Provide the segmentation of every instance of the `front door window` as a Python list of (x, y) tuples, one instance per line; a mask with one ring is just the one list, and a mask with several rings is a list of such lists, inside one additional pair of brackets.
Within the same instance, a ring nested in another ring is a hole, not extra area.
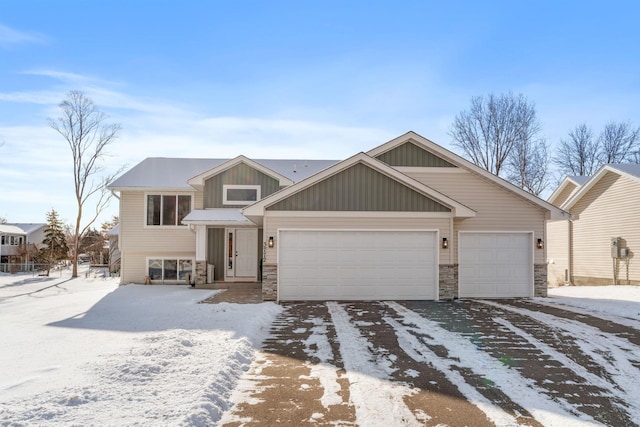
[(243, 228), (226, 230), (226, 253), (227, 261), (226, 278), (238, 278), (255, 279), (257, 275), (258, 262), (257, 243), (258, 232), (257, 229)]

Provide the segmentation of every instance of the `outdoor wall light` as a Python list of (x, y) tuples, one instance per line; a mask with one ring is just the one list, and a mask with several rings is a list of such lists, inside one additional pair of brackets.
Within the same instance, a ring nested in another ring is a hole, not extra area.
[(448, 242), (447, 238), (443, 238), (442, 241), (442, 247), (443, 249), (447, 249), (448, 247)]
[(543, 240), (540, 238), (538, 238), (537, 241), (537, 248), (539, 249), (543, 249), (544, 245)]
[(274, 246), (274, 237), (272, 236), (270, 236), (268, 240), (268, 246), (269, 248), (273, 248)]

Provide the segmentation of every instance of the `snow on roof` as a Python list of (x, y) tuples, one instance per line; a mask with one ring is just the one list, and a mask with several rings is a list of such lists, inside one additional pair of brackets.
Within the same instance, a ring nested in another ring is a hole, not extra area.
[(120, 224), (118, 223), (111, 229), (107, 232), (107, 236), (119, 236), (120, 230)]
[(19, 228), (26, 233), (29, 234), (39, 230), (39, 229), (47, 227), (47, 223), (10, 223), (6, 225), (11, 225), (15, 226)]
[[(220, 165), (232, 159), (205, 159), (183, 158), (155, 158), (147, 158), (110, 183), (109, 188), (163, 188), (193, 190), (187, 183), (189, 179)], [(308, 160), (250, 159), (296, 182), (308, 177), (338, 162), (337, 160)]]
[(22, 235), (26, 235), (27, 233), (20, 228), (15, 225), (5, 224), (0, 224), (0, 234), (11, 234)]
[(621, 171), (626, 172), (626, 173), (634, 176), (640, 178), (640, 164), (610, 164), (610, 166)]
[(572, 180), (581, 186), (582, 185), (590, 179), (590, 176), (566, 176), (571, 180)]
[(214, 222), (221, 222), (228, 223), (233, 222), (250, 224), (252, 222), (244, 216), (239, 209), (227, 208), (217, 208), (215, 209), (204, 209), (191, 211), (182, 221), (186, 223), (197, 222), (205, 222), (209, 223)]

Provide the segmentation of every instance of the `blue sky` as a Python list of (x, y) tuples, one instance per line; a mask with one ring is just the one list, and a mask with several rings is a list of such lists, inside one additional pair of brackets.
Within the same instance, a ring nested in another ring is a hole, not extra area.
[[(471, 96), (507, 92), (522, 93), (535, 103), (550, 149), (574, 126), (585, 121), (597, 131), (609, 120), (629, 120), (640, 126), (640, 33), (636, 30), (639, 7), (635, 2), (535, 1), (393, 1), (120, 1), (3, 0), (0, 12), (0, 139), (6, 142), (0, 150), (0, 215), (12, 222), (45, 222), (45, 213), (54, 207), (68, 223), (75, 219), (70, 151), (63, 139), (47, 126), (47, 118), (59, 116), (58, 104), (71, 89), (83, 90), (112, 121), (123, 124), (122, 136), (112, 145), (105, 169), (113, 171), (124, 165), (132, 166), (146, 157), (196, 157), (317, 158), (340, 159), (372, 148), (411, 129), (451, 150), (448, 129), (455, 115), (468, 107)], [(101, 220), (118, 213), (115, 201)]]

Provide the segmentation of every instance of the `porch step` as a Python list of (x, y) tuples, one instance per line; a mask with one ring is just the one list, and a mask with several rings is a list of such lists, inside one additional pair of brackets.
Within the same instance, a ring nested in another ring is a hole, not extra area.
[(248, 290), (252, 290), (261, 289), (263, 283), (259, 282), (215, 282), (213, 283), (198, 285), (194, 288), (201, 289), (229, 289)]

